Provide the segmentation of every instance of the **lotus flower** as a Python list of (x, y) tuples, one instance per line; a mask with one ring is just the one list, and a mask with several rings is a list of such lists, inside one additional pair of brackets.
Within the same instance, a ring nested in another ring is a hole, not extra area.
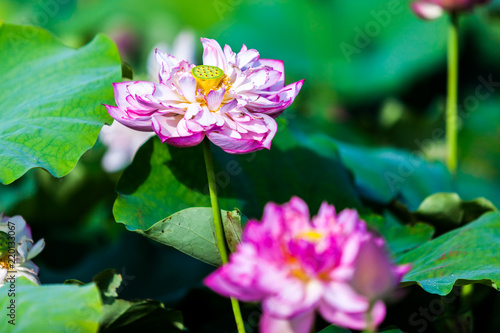
[(24, 276), (36, 284), (40, 284), (38, 277), (38, 267), (30, 260), (41, 252), (44, 246), (43, 238), (34, 244), (29, 227), (21, 216), (5, 217), (0, 213), (0, 286), (21, 276)]
[(468, 11), (473, 9), (474, 6), (488, 3), (491, 0), (418, 0), (412, 3), (412, 8), (416, 15), (424, 19), (428, 20), (432, 20), (437, 18), (441, 16), (445, 11), (452, 12)]
[[(249, 221), (243, 235), (243, 239), (236, 252), (231, 255), (229, 263), (221, 267), (205, 279), (205, 285), (225, 296), (251, 302), (262, 301), (263, 314), (260, 323), (260, 332), (265, 333), (275, 332), (286, 333), (310, 333), (313, 324), (316, 310), (328, 321), (336, 325), (360, 330), (378, 325), (385, 318), (385, 306), (381, 298), (395, 288), (410, 266), (393, 266), (384, 250), (384, 241), (368, 231), (364, 222), (359, 219), (356, 211), (347, 209), (336, 215), (335, 207), (322, 203), (318, 215), (311, 220), (307, 205), (295, 196), (290, 202), (281, 206), (271, 203), (266, 205), (262, 222)], [(370, 323), (367, 318), (372, 318)]]
[(156, 50), (156, 59), (161, 67), (159, 74), (159, 83), (141, 81), (114, 83), (116, 106), (106, 105), (108, 111), (113, 118), (124, 125), (139, 131), (154, 131), (162, 141), (178, 147), (187, 147), (197, 145), (207, 136), (210, 141), (230, 153), (246, 153), (269, 147), (277, 130), (276, 117), (293, 102), (301, 87), (304, 80), (284, 86), (284, 66), (280, 60), (261, 59), (258, 52), (243, 45), (239, 53), (234, 53), (227, 44), (223, 50), (215, 40), (201, 38), (204, 49), (203, 65), (195, 66), (186, 61)]

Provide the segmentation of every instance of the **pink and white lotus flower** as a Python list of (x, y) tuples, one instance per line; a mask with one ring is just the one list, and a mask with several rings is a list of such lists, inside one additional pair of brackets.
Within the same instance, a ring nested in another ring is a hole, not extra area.
[(210, 141), (230, 153), (246, 153), (269, 147), (277, 129), (275, 118), (291, 105), (302, 86), (303, 80), (285, 86), (283, 61), (268, 59), (261, 59), (258, 52), (243, 45), (239, 53), (234, 53), (227, 44), (223, 50), (215, 40), (201, 38), (204, 49), (203, 65), (195, 66), (186, 61), (156, 50), (156, 59), (161, 67), (159, 74), (159, 83), (140, 81), (114, 83), (116, 106), (105, 105), (113, 118), (124, 125), (139, 131), (154, 131), (162, 141), (178, 147), (187, 147), (197, 145), (207, 136)]
[(31, 260), (43, 250), (45, 244), (43, 238), (35, 243), (33, 242), (30, 228), (21, 216), (7, 217), (0, 213), (0, 287), (7, 282), (11, 282), (20, 276), (24, 276), (34, 283), (40, 284), (38, 277), (38, 268)]
[(416, 15), (423, 19), (432, 20), (438, 18), (443, 15), (444, 12), (453, 12), (468, 11), (473, 9), (477, 5), (481, 5), (490, 2), (490, 0), (418, 0), (413, 2), (411, 6)]
[(311, 333), (316, 309), (328, 321), (336, 325), (360, 330), (369, 327), (376, 327), (385, 318), (385, 304), (380, 300), (396, 287), (411, 266), (393, 266), (384, 248), (384, 241), (368, 231), (364, 222), (360, 220), (356, 211), (347, 209), (337, 214), (334, 207), (323, 203), (317, 216), (310, 220), (308, 207), (301, 199), (294, 197), (290, 202), (281, 206), (271, 203), (266, 205), (261, 224), (256, 220), (249, 221), (243, 235), (243, 239), (236, 252), (231, 255), (230, 262), (217, 270), (205, 279), (205, 284), (222, 295), (250, 302), (262, 301), (263, 314), (260, 323), (260, 332), (265, 333), (277, 332), (284, 333)]

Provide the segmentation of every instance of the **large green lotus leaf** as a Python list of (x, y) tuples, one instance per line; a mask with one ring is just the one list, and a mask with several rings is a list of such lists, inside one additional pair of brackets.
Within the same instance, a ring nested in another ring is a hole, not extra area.
[[(183, 331), (184, 329), (182, 314), (177, 310), (165, 308), (162, 302), (151, 300), (142, 300), (136, 299), (131, 301), (118, 299), (117, 288), (119, 288), (122, 282), (122, 276), (113, 269), (107, 269), (94, 277), (93, 280), (100, 291), (103, 302), (103, 309), (100, 324), (99, 332), (134, 332), (139, 330), (155, 332), (176, 333)], [(82, 282), (75, 280), (67, 280), (64, 284), (84, 285)]]
[(111, 119), (102, 103), (113, 103), (113, 94), (112, 83), (121, 80), (121, 61), (115, 45), (109, 38), (99, 35), (89, 44), (77, 50), (66, 47), (46, 31), (40, 28), (3, 24), (0, 28), (0, 72), (3, 76), (0, 85), (0, 182), (7, 184), (22, 176), (27, 170), (37, 167), (44, 168), (56, 177), (64, 176), (72, 170), (83, 153), (93, 146), (103, 124)]
[[(11, 283), (6, 283), (0, 290), (2, 296), (0, 303), (3, 313), (8, 313), (5, 309), (14, 304), (15, 309), (15, 327), (7, 321), (14, 318), (4, 315), (0, 323), (0, 331), (5, 333), (12, 332), (37, 332), (41, 333), (68, 332), (94, 333), (98, 331), (102, 309), (102, 305), (99, 291), (95, 284), (83, 286), (69, 285), (45, 285), (39, 286), (22, 277), (15, 280), (15, 286), (11, 287)], [(15, 294), (9, 296), (9, 289), (13, 289)]]
[[(116, 221), (126, 224), (129, 230), (147, 230), (159, 221), (181, 210), (193, 207), (210, 207), (210, 202), (206, 174), (201, 147), (186, 148), (182, 149), (162, 144), (158, 138), (154, 137), (144, 144), (138, 152), (131, 166), (126, 169), (122, 175), (117, 186), (118, 197), (114, 204), (113, 211)], [(221, 198), (220, 203), (222, 208), (232, 209), (242, 203), (236, 200)]]
[(327, 149), (331, 148), (338, 150), (342, 161), (352, 172), (356, 183), (364, 198), (374, 202), (385, 204), (396, 198), (404, 204), (411, 210), (416, 210), (422, 201), (428, 196), (434, 193), (452, 190), (452, 180), (444, 165), (436, 162), (432, 163), (424, 160), (417, 153), (404, 151), (392, 148), (372, 148), (352, 145), (340, 142), (320, 134), (311, 136), (313, 141), (319, 146)]
[(500, 212), (491, 212), (483, 215), (477, 220), (443, 235), (401, 256), (397, 260), (399, 264), (410, 263), (414, 266), (411, 271), (404, 277), (403, 282), (410, 284), (418, 283), (426, 292), (442, 295), (448, 294), (452, 289), (454, 285), (460, 285), (477, 282), (497, 285), (500, 281)]
[[(165, 245), (173, 247), (180, 251), (197, 259), (212, 265), (217, 266), (222, 264), (216, 241), (212, 209), (208, 208), (197, 207), (183, 210), (163, 219), (149, 227), (143, 229), (138, 226), (131, 224), (127, 224), (127, 228)], [(222, 210), (221, 213), (224, 225), (228, 226), (237, 221), (241, 221), (241, 216), (238, 210), (230, 212)], [(229, 232), (226, 227), (226, 234), (233, 236), (235, 233)], [(232, 248), (235, 248), (234, 241)]]

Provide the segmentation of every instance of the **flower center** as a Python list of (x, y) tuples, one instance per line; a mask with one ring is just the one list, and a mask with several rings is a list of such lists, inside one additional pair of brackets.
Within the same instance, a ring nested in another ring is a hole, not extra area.
[(296, 235), (296, 238), (301, 239), (303, 239), (311, 243), (318, 243), (324, 236), (323, 234), (315, 230), (309, 230), (300, 233)]
[(193, 76), (196, 80), (199, 87), (201, 88), (207, 93), (216, 88), (217, 88), (224, 77), (224, 72), (219, 68), (215, 66), (200, 65), (193, 68), (192, 71)]
[(0, 258), (0, 269), (4, 269), (11, 270), (9, 269), (8, 260), (8, 255), (3, 256), (5, 257)]

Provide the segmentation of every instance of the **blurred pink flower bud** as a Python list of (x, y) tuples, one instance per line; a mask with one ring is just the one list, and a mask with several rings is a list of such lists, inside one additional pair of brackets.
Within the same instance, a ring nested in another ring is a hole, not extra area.
[(388, 254), (385, 248), (385, 242), (381, 239), (369, 238), (361, 244), (356, 260), (354, 272), (351, 283), (356, 291), (372, 300), (382, 299), (395, 289), (406, 273), (411, 269), (411, 265), (394, 266), (391, 262)]
[(489, 0), (417, 0), (411, 4), (412, 8), (416, 15), (423, 19), (431, 20), (440, 17), (445, 11), (450, 12), (454, 12), (467, 11), (472, 10), (474, 6), (478, 5), (482, 5), (491, 1)]

